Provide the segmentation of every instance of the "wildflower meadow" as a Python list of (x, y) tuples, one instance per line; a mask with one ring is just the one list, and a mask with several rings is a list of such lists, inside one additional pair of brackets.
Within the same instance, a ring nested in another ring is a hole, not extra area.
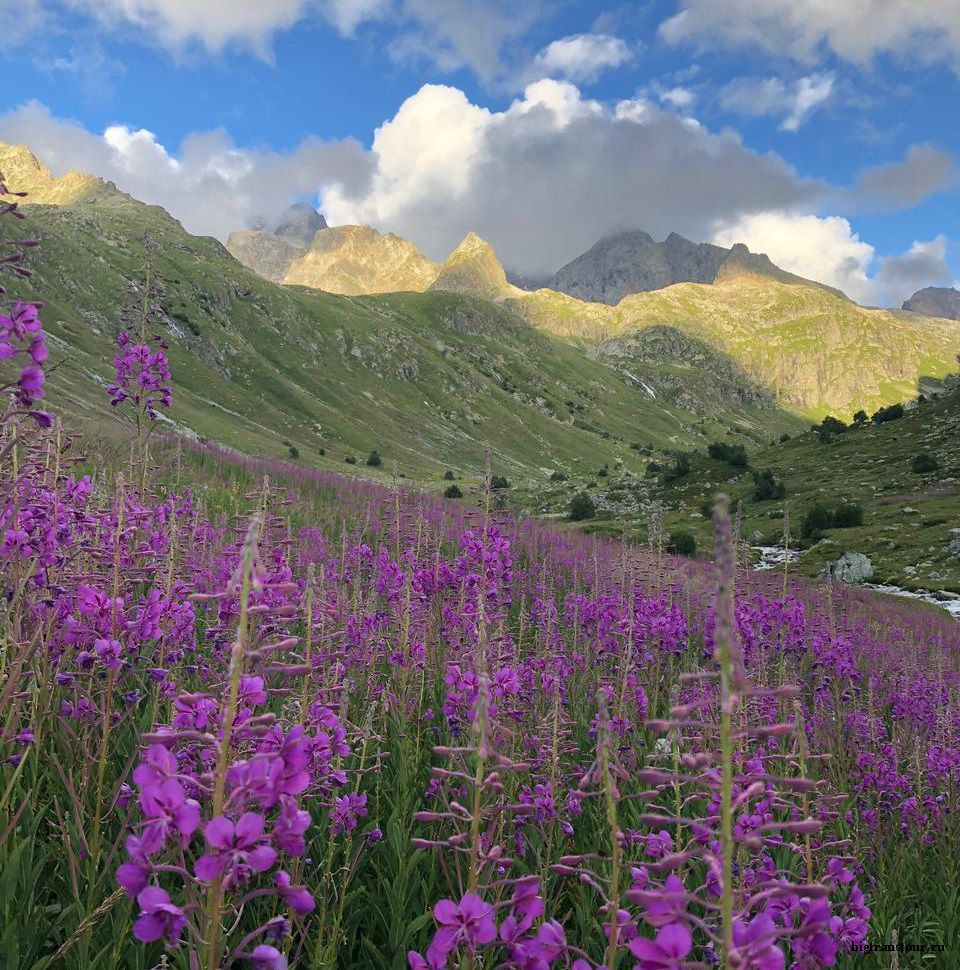
[[(495, 509), (488, 487), (461, 501), (329, 474), (157, 433), (176, 398), (162, 336), (154, 331), (145, 312), (121, 332), (103, 412), (128, 416), (123, 434), (41, 410), (47, 353), (40, 306), (14, 300), (0, 313), (0, 383), (9, 400), (0, 428), (0, 964), (10, 968), (333, 968), (649, 970), (712, 967), (751, 970), (960, 965), (957, 817), (960, 775), (960, 625), (940, 610), (738, 566), (738, 539), (725, 498), (714, 501), (715, 553), (709, 564), (591, 536)], [(28, 283), (16, 247), (4, 259)], [(888, 952), (899, 940), (917, 952)]]

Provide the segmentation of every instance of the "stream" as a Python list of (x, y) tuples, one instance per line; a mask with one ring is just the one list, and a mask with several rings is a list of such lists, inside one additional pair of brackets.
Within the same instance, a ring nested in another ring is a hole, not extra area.
[[(890, 595), (919, 600), (934, 604), (947, 612), (960, 622), (960, 598), (953, 600), (942, 600), (933, 592), (908, 590), (898, 586), (889, 584), (876, 584), (864, 583), (859, 587)], [(752, 546), (753, 551), (760, 553), (760, 558), (754, 566), (754, 570), (763, 571), (775, 569), (783, 566), (785, 562), (790, 563), (796, 562), (802, 554), (799, 550), (785, 549), (781, 546)]]

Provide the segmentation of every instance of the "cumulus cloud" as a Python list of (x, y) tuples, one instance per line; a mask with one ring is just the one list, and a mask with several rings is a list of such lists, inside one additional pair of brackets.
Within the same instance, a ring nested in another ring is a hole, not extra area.
[(58, 175), (72, 167), (113, 181), (122, 190), (143, 201), (163, 206), (182, 222), (188, 231), (222, 238), (259, 218), (271, 218), (297, 198), (310, 197), (315, 201), (324, 187), (335, 182), (348, 191), (362, 191), (370, 172), (370, 160), (360, 145), (352, 140), (329, 143), (310, 138), (288, 154), (239, 148), (223, 130), (189, 135), (174, 154), (149, 131), (113, 124), (101, 134), (91, 133), (78, 124), (54, 118), (45, 106), (32, 102), (0, 117), (0, 141), (26, 144)]
[(814, 62), (827, 50), (842, 59), (866, 67), (877, 55), (885, 53), (927, 64), (944, 60), (960, 70), (960, 14), (956, 0), (773, 0), (680, 0), (680, 11), (661, 25), (660, 34), (671, 43), (691, 42), (702, 48), (732, 47), (759, 48), (776, 55), (784, 55), (802, 62)]
[(915, 241), (909, 251), (900, 256), (883, 258), (876, 278), (887, 296), (890, 303), (898, 305), (919, 289), (929, 285), (948, 284), (953, 278), (946, 261), (947, 249), (947, 238), (942, 234), (929, 241)]
[(427, 85), (403, 103), (396, 115), (377, 130), (371, 149), (374, 177), (364, 192), (335, 186), (324, 195), (324, 212), (331, 223), (367, 223), (412, 238), (431, 258), (443, 258), (469, 230), (488, 238), (508, 268), (527, 275), (549, 274), (604, 236), (618, 230), (640, 228), (662, 237), (675, 230), (695, 239), (705, 239), (718, 221), (730, 221), (747, 213), (795, 207), (818, 197), (820, 186), (803, 180), (777, 156), (757, 154), (744, 146), (734, 132), (711, 133), (695, 123), (640, 100), (621, 102), (614, 110), (585, 97), (569, 82), (545, 79), (531, 85), (505, 111), (495, 112), (471, 103), (462, 92), (449, 86)]
[(746, 214), (716, 226), (711, 240), (719, 245), (730, 246), (737, 242), (745, 243), (752, 251), (766, 253), (775, 264), (792, 273), (836, 287), (857, 301), (869, 303), (877, 299), (877, 288), (868, 273), (875, 257), (874, 247), (861, 239), (846, 219), (839, 216), (820, 217), (789, 210)]
[(537, 55), (532, 66), (532, 73), (539, 77), (558, 77), (577, 82), (593, 82), (604, 70), (619, 67), (630, 59), (630, 51), (626, 43), (619, 38), (605, 34), (579, 34), (553, 41)]
[(929, 144), (913, 145), (902, 162), (875, 167), (864, 172), (850, 195), (850, 205), (860, 208), (894, 211), (915, 206), (934, 193), (948, 188), (957, 183), (957, 172), (954, 156)]
[(731, 81), (719, 91), (720, 104), (727, 110), (753, 117), (773, 116), (782, 118), (780, 129), (795, 133), (812, 113), (829, 100), (834, 91), (835, 79), (832, 73), (806, 75), (788, 83), (779, 77), (761, 78), (741, 78)]

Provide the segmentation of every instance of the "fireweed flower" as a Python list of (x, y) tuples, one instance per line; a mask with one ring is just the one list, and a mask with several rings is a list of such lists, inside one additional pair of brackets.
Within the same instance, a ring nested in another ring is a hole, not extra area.
[(204, 829), (204, 835), (209, 851), (197, 861), (195, 871), (198, 879), (207, 882), (223, 877), (228, 884), (245, 881), (252, 872), (261, 873), (271, 869), (277, 858), (277, 852), (268, 842), (268, 837), (264, 834), (265, 820), (261, 814), (249, 812), (242, 815), (236, 824), (221, 816), (210, 821)]
[(434, 948), (449, 953), (462, 944), (473, 949), (493, 941), (498, 936), (493, 916), (494, 909), (474, 893), (466, 893), (458, 904), (450, 900), (440, 900), (433, 909), (438, 928), (432, 944)]
[(162, 939), (172, 945), (178, 943), (187, 921), (184, 911), (172, 903), (168, 894), (160, 887), (148, 887), (140, 892), (136, 899), (142, 912), (134, 925), (133, 932), (136, 938), (143, 942), (151, 942)]
[(632, 955), (637, 958), (639, 970), (680, 970), (684, 959), (692, 950), (692, 936), (684, 923), (667, 923), (658, 930), (655, 940), (640, 938), (632, 940), (628, 946)]

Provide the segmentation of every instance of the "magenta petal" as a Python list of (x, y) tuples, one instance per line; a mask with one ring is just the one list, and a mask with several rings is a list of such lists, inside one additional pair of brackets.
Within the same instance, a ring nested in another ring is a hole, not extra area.
[(136, 897), (138, 893), (144, 890), (149, 874), (149, 870), (135, 863), (129, 862), (119, 866), (116, 872), (116, 878), (121, 887), (132, 897)]
[(629, 942), (629, 948), (632, 955), (638, 959), (650, 961), (663, 961), (664, 954), (660, 946), (652, 940), (645, 938), (635, 938)]
[(141, 942), (153, 942), (161, 938), (165, 932), (166, 922), (163, 916), (158, 914), (144, 914), (139, 917), (134, 924), (133, 929), (134, 936)]
[(200, 822), (200, 806), (195, 800), (189, 799), (184, 804), (176, 813), (175, 819), (178, 830), (185, 837), (191, 836), (198, 827)]
[(211, 847), (224, 850), (232, 848), (234, 833), (233, 823), (223, 816), (219, 816), (210, 821), (205, 828), (204, 833), (207, 842)]
[(224, 867), (225, 861), (221, 856), (211, 855), (207, 854), (198, 859), (195, 865), (195, 874), (197, 878), (204, 882), (211, 882), (217, 879), (220, 875)]
[(658, 932), (656, 942), (665, 953), (675, 958), (681, 958), (687, 955), (692, 947), (692, 937), (686, 926), (681, 923), (672, 923), (665, 926)]
[(237, 841), (242, 845), (248, 845), (259, 840), (263, 834), (264, 828), (264, 817), (258, 813), (249, 812), (242, 815), (237, 824), (235, 830)]
[(277, 852), (272, 847), (265, 845), (261, 845), (247, 853), (247, 863), (254, 871), (261, 872), (265, 872), (273, 866), (277, 858)]
[(439, 901), (435, 904), (434, 911), (434, 917), (438, 923), (447, 924), (452, 924), (456, 923), (458, 913), (456, 904), (452, 900), (444, 899)]

